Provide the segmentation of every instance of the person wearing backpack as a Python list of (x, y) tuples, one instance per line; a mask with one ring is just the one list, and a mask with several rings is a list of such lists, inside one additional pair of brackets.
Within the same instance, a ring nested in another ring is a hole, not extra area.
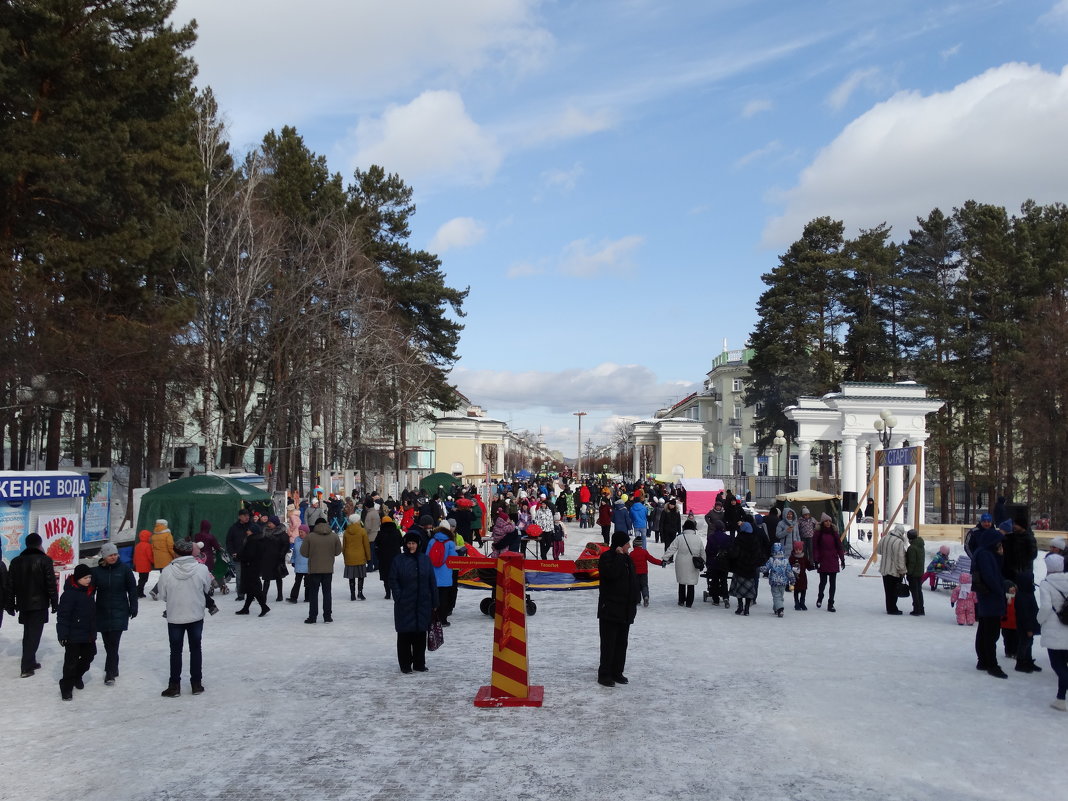
[(447, 565), (447, 559), (458, 555), (451, 528), (447, 520), (443, 520), (431, 536), (426, 551), (433, 569), (436, 585), (438, 589), (438, 612), (439, 620), (444, 627), (450, 625), (448, 618), (454, 610), (457, 593), (453, 569)]
[(1058, 678), (1058, 687), (1056, 697), (1050, 706), (1060, 711), (1068, 711), (1065, 700), (1068, 693), (1068, 575), (1064, 571), (1065, 563), (1064, 556), (1060, 554), (1050, 554), (1045, 559), (1047, 575), (1040, 585), (1040, 602), (1037, 619), (1041, 627), (1041, 643), (1047, 650), (1052, 668)]

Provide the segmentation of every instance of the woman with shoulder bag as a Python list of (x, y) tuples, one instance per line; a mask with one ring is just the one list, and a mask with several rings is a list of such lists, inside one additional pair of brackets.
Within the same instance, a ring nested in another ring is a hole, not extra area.
[(695, 588), (704, 565), (704, 546), (696, 532), (696, 522), (688, 519), (683, 525), (681, 534), (673, 540), (665, 552), (665, 560), (673, 560), (679, 589), (678, 594), (678, 605), (690, 608), (694, 602)]

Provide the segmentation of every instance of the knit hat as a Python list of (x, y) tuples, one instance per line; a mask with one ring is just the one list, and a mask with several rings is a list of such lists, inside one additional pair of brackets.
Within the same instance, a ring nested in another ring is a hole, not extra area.
[(297, 527), (301, 534), (306, 534), (310, 533), (310, 529), (308, 525), (304, 524), (301, 524)]
[(950, 547), (947, 545), (942, 545), (939, 549), (939, 553), (945, 556), (948, 556), (950, 552)]
[(1057, 548), (1062, 551), (1064, 551), (1066, 547), (1066, 541), (1064, 537), (1054, 537), (1050, 542), (1050, 548)]
[(618, 531), (612, 535), (611, 542), (611, 548), (614, 549), (628, 544), (631, 538), (626, 532)]
[(825, 512), (821, 514), (820, 518), (820, 522), (828, 521), (828, 522), (832, 521), (832, 518)]
[(1006, 520), (999, 523), (998, 528), (1001, 531), (1007, 534), (1013, 533), (1013, 524), (1011, 520)]
[(392, 517), (388, 515), (381, 517), (381, 523), (384, 524), (388, 523), (392, 523), (394, 522)]
[(987, 513), (982, 513), (979, 518), (980, 522), (993, 522), (993, 518), (991, 514)]
[(116, 545), (112, 543), (105, 543), (101, 548), (99, 554), (100, 558), (106, 558), (106, 557), (118, 554), (118, 549)]
[(804, 548), (804, 544), (801, 540), (796, 540), (793, 544), (793, 551), (798, 552), (803, 552)]
[(445, 531), (451, 531), (452, 529), (448, 519), (443, 519), (445, 520), (440, 521), (438, 525), (438, 530)]
[(74, 580), (77, 581), (86, 576), (91, 576), (91, 570), (86, 564), (79, 564), (74, 568), (73, 575)]
[(417, 543), (421, 543), (421, 539), (417, 533), (410, 532), (405, 535), (404, 539), (404, 543), (406, 544), (413, 541)]
[(193, 552), (193, 543), (188, 540), (183, 539), (174, 543), (174, 552), (179, 555), (191, 555)]
[(281, 523), (280, 518), (274, 515), (268, 516), (268, 522), (276, 526), (280, 526)]
[(742, 522), (739, 526), (739, 532), (751, 533), (754, 531), (751, 524), (747, 522)]
[(164, 519), (156, 519), (154, 526), (154, 533), (170, 533), (168, 521)]
[(807, 514), (811, 514), (810, 511), (807, 506), (803, 506), (801, 510), (801, 514), (803, 515)]
[(1064, 557), (1060, 554), (1048, 554), (1045, 558), (1045, 562), (1047, 573), (1064, 573), (1065, 562)]
[(918, 535), (918, 531), (914, 529), (910, 529), (905, 533), (909, 540), (915, 539)]
[(418, 520), (418, 526), (422, 527), (434, 525), (434, 519), (429, 515), (421, 515)]

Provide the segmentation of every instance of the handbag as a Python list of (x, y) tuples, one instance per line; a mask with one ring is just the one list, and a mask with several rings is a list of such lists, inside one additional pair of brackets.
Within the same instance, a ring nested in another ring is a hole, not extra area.
[(691, 556), (694, 567), (699, 571), (705, 569), (705, 561), (703, 557), (694, 555), (689, 545), (685, 535), (685, 530), (681, 535), (681, 536)]
[(435, 611), (431, 625), (427, 635), (427, 650), (432, 651), (438, 650), (444, 643), (443, 627)]
[(899, 583), (896, 589), (896, 593), (897, 597), (902, 599), (910, 597), (911, 593), (909, 587), (903, 583)]

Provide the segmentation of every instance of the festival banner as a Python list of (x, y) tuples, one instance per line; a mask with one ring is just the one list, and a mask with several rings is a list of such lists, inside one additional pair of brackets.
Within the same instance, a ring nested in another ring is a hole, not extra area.
[(76, 514), (59, 514), (61, 515), (43, 516), (38, 517), (37, 530), (42, 538), (42, 549), (52, 559), (57, 572), (72, 570), (78, 558), (78, 536), (80, 516)]
[(30, 504), (25, 502), (14, 504), (0, 502), (0, 541), (3, 549), (2, 554), (5, 561), (9, 562), (23, 550), (25, 536), (29, 531), (29, 520)]

